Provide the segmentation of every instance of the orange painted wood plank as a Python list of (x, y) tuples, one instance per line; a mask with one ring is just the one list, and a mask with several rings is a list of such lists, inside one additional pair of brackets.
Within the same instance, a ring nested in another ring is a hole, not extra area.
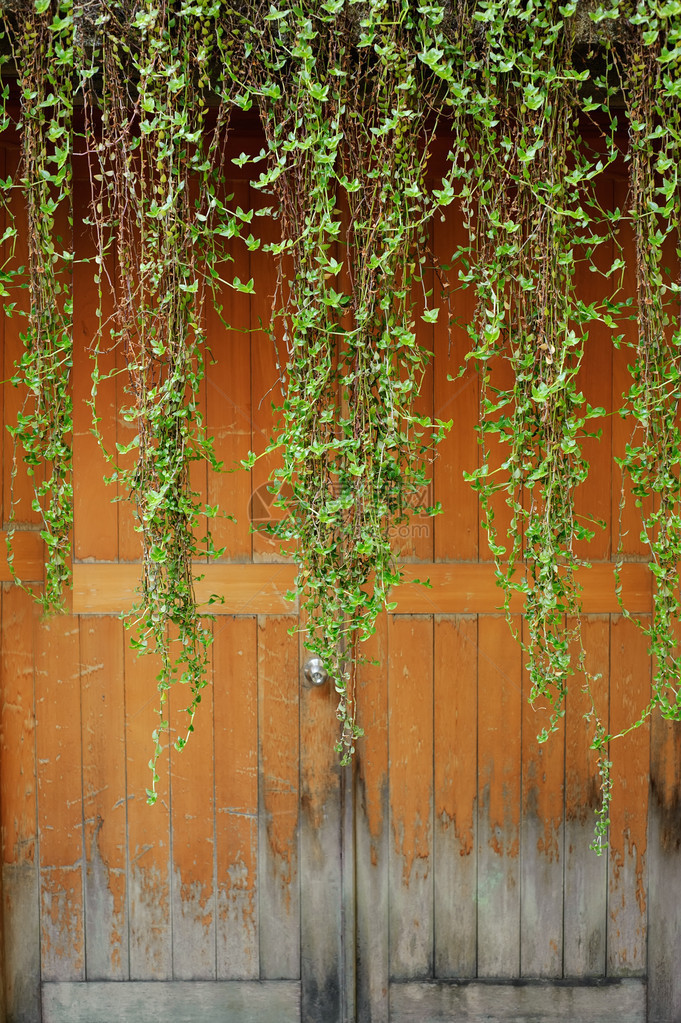
[(357, 1010), (358, 1017), (385, 1021), (388, 1017), (389, 948), (388, 943), (389, 881), (386, 867), (389, 859), (388, 741), (388, 695), (386, 666), (388, 662), (388, 615), (382, 615), (377, 619), (375, 635), (360, 647), (361, 655), (367, 659), (359, 668), (357, 689), (358, 721), (365, 733), (357, 745), (356, 811), (355, 818), (356, 846), (357, 919), (357, 951), (362, 968), (358, 971)]
[[(612, 479), (612, 520), (613, 528), (612, 547), (615, 552), (618, 548), (620, 533), (623, 555), (647, 557), (649, 548), (640, 538), (642, 518), (649, 514), (652, 506), (649, 500), (645, 500), (643, 509), (636, 508), (629, 479), (625, 480), (624, 492), (626, 499), (620, 522), (620, 503), (622, 491), (622, 473), (618, 465), (614, 465)], [(613, 406), (619, 408), (625, 404), (622, 396), (628, 392), (633, 382), (627, 366), (636, 362), (636, 347), (637, 323), (629, 319), (636, 308), (635, 304), (632, 309), (626, 309), (618, 323), (618, 332), (624, 335), (621, 347), (613, 352)], [(636, 280), (635, 241), (629, 221), (623, 216), (618, 223), (618, 241), (622, 251), (616, 253), (626, 260), (621, 293), (617, 296), (620, 301), (630, 298), (636, 299)], [(612, 426), (613, 457), (623, 457), (627, 443), (632, 441), (633, 419), (614, 416)], [(624, 176), (614, 180), (614, 204), (624, 210), (628, 203), (628, 181)]]
[(300, 882), (298, 838), (299, 784), (299, 665), (297, 637), (288, 635), (289, 621), (283, 617), (258, 618), (258, 706), (260, 801), (259, 831), (260, 925), (260, 979), (294, 979), (300, 976)]
[[(434, 411), (434, 377), (433, 356), (434, 350), (433, 325), (424, 322), (421, 318), (424, 308), (432, 308), (434, 299), (429, 297), (424, 306), (423, 287), (432, 292), (433, 284), (433, 271), (429, 268), (424, 271), (424, 285), (415, 284), (413, 291), (416, 342), (430, 357), (418, 385), (418, 391), (414, 398), (414, 411), (416, 415), (432, 418)], [(411, 514), (408, 521), (394, 526), (392, 532), (393, 549), (397, 558), (402, 561), (433, 562), (434, 534), (433, 519), (424, 514)], [(431, 455), (425, 465), (425, 472), (429, 482), (427, 486), (414, 495), (410, 502), (411, 507), (433, 505), (433, 468)]]
[[(613, 409), (613, 354), (612, 331), (600, 323), (587, 324), (588, 336), (585, 342), (584, 356), (577, 378), (577, 386), (591, 406), (604, 408), (607, 415), (587, 421), (587, 430), (601, 430), (601, 438), (586, 438), (580, 442), (585, 459), (590, 463), (587, 480), (577, 488), (575, 495), (575, 508), (578, 522), (594, 530), (595, 534), (593, 541), (575, 541), (574, 550), (581, 557), (596, 559), (607, 559), (611, 556), (613, 520), (613, 469), (612, 450), (613, 416), (609, 414)], [(575, 274), (575, 286), (579, 298), (586, 303), (601, 303), (605, 278), (589, 269), (589, 263), (583, 260), (577, 263)], [(614, 258), (612, 241), (599, 245), (594, 256), (595, 263), (601, 272), (609, 270)], [(604, 179), (597, 187), (598, 198), (605, 210), (613, 208), (613, 179)], [(596, 527), (588, 521), (589, 517), (605, 522), (605, 528)]]
[(77, 620), (64, 614), (43, 622), (37, 631), (35, 660), (36, 694), (36, 756), (38, 768), (38, 823), (40, 838), (41, 932), (41, 975), (43, 981), (85, 980), (83, 877), (82, 781), (79, 633)]
[[(173, 977), (178, 980), (216, 980), (215, 816), (214, 775), (213, 686), (208, 684), (202, 691), (200, 705), (196, 711), (195, 728), (183, 750), (170, 749), (171, 778), (172, 882), (171, 890), (173, 965)], [(173, 741), (187, 736), (188, 717), (185, 709), (192, 696), (187, 685), (175, 685), (169, 695), (170, 719)]]
[(3, 911), (5, 934), (5, 991), (8, 1017), (19, 1019), (23, 1013), (37, 1020), (40, 1014), (40, 905), (36, 791), (36, 758), (34, 660), (34, 638), (39, 612), (38, 606), (29, 595), (16, 586), (2, 586), (1, 656), (2, 714), (0, 725), (0, 777), (2, 781), (2, 799), (0, 803), (0, 819), (2, 826), (3, 872)]
[(390, 615), (388, 629), (389, 664), (390, 840), (389, 878), (390, 890), (390, 974), (392, 979), (406, 980), (432, 975), (433, 958), (433, 623), (430, 617), (407, 617)]
[(258, 859), (258, 675), (257, 620), (253, 617), (226, 618), (214, 624), (214, 687), (216, 854), (218, 884), (216, 933), (217, 945), (217, 973), (220, 980), (256, 980), (259, 976)]
[[(611, 743), (610, 751), (613, 764), (613, 798), (610, 810), (610, 836), (607, 956), (607, 973), (612, 976), (625, 976), (645, 973), (647, 948), (647, 828), (650, 760), (650, 725), (647, 721), (642, 727)], [(645, 636), (632, 621), (616, 616), (611, 623), (610, 733), (615, 735), (638, 719), (650, 699), (651, 666)]]
[[(597, 755), (590, 747), (594, 734), (594, 723), (584, 717), (591, 711), (591, 700), (583, 688), (588, 679), (582, 674), (576, 674), (570, 682), (566, 706), (565, 729), (565, 865), (564, 888), (564, 972), (567, 977), (605, 976), (607, 905), (607, 855), (598, 856), (588, 849), (594, 837), (595, 813), (601, 805)], [(582, 620), (582, 632), (585, 651), (585, 666), (596, 710), (607, 730), (609, 717), (610, 653), (610, 628), (608, 616), (590, 616)]]
[[(479, 445), (475, 429), (479, 415), (479, 376), (472, 362), (465, 363), (465, 357), (472, 344), (464, 325), (474, 320), (475, 297), (472, 289), (462, 289), (457, 283), (457, 267), (445, 274), (451, 293), (449, 318), (447, 304), (441, 300), (441, 310), (434, 328), (435, 364), (434, 393), (434, 416), (444, 421), (453, 420), (452, 428), (438, 447), (438, 453), (434, 468), (434, 499), (442, 504), (444, 513), (434, 519), (435, 560), (477, 560), (479, 548), (479, 506), (477, 494), (463, 478), (463, 471), (471, 472), (479, 466)], [(450, 265), (454, 250), (464, 242), (465, 234), (460, 210), (453, 206), (447, 209), (444, 224), (436, 217), (433, 225), (435, 257), (440, 265)], [(434, 301), (440, 299), (441, 285), (435, 279)], [(458, 376), (459, 368), (466, 365), (463, 376)]]
[[(215, 547), (225, 549), (224, 558), (235, 561), (250, 560), (252, 541), (250, 530), (251, 506), (251, 473), (240, 467), (241, 460), (246, 458), (252, 445), (250, 300), (248, 295), (224, 286), (215, 299), (222, 310), (223, 323), (209, 295), (207, 305), (207, 341), (214, 361), (207, 366), (207, 423), (209, 435), (213, 438), (216, 457), (224, 463), (225, 474), (209, 474), (208, 502), (212, 505), (218, 504), (223, 514), (211, 521), (210, 526)], [(230, 250), (235, 262), (226, 264), (225, 273), (230, 280), (237, 274), (243, 282), (251, 279), (250, 256), (244, 244), (237, 241)], [(228, 191), (234, 195), (231, 205), (246, 209), (249, 201), (248, 183), (244, 180), (228, 181)], [(230, 521), (226, 515), (234, 516), (237, 521)]]
[(477, 789), (478, 623), (475, 617), (451, 617), (437, 616), (434, 625), (434, 906), (435, 977), (476, 977), (477, 959)]
[[(92, 410), (87, 403), (92, 400), (93, 351), (98, 342), (96, 335), (100, 318), (98, 311), (101, 304), (102, 322), (106, 322), (112, 311), (110, 296), (106, 296), (104, 284), (101, 303), (94, 277), (99, 268), (94, 262), (95, 248), (91, 227), (84, 223), (89, 211), (91, 191), (86, 169), (80, 160), (74, 172), (82, 175), (74, 190), (74, 247), (78, 257), (73, 265), (73, 430), (74, 510), (74, 557), (114, 561), (118, 555), (118, 504), (115, 500), (117, 488), (105, 482), (105, 477), (112, 475), (113, 467), (104, 454), (92, 430)], [(116, 377), (105, 378), (115, 369), (115, 356), (109, 330), (99, 341), (101, 353), (98, 358), (99, 372), (104, 378), (98, 384), (96, 413), (101, 420), (98, 429), (108, 452), (116, 456)]]
[(80, 622), (83, 776), (83, 804), (85, 859), (86, 972), (88, 980), (127, 980), (129, 976), (128, 917), (127, 908), (127, 836), (125, 770), (124, 629), (121, 620), (110, 617), (93, 618), (82, 617)]
[[(517, 978), (520, 972), (520, 817), (521, 795), (521, 657), (519, 648), (504, 617), (480, 617), (478, 629), (478, 867), (478, 976)], [(516, 617), (514, 624), (517, 629), (521, 625)]]
[[(443, 563), (405, 566), (404, 582), (392, 591), (390, 599), (397, 601), (397, 614), (498, 614), (503, 597), (496, 583), (493, 567), (489, 564)], [(207, 566), (197, 566), (197, 576), (204, 575), (195, 585), (199, 602), (207, 602), (214, 593), (225, 601), (211, 605), (210, 612), (216, 614), (296, 614), (296, 603), (286, 600), (286, 593), (293, 589), (295, 566), (279, 563), (239, 564), (214, 563)], [(111, 613), (129, 609), (135, 599), (141, 568), (140, 564), (77, 563), (74, 567), (73, 610), (82, 614)], [(589, 569), (582, 570), (578, 577), (584, 586), (582, 602), (584, 614), (614, 612), (619, 610), (615, 589), (615, 579), (612, 563), (596, 563)], [(645, 613), (650, 610), (652, 598), (652, 575), (644, 562), (623, 565), (621, 576), (625, 604), (632, 612)], [(515, 596), (511, 605), (514, 612), (522, 610), (521, 596)], [(431, 586), (425, 586), (415, 580), (430, 580)]]
[[(280, 380), (281, 368), (278, 364), (279, 357), (285, 358), (285, 346), (281, 336), (281, 321), (276, 324), (276, 343), (269, 333), (272, 324), (273, 304), (277, 287), (277, 263), (271, 253), (263, 252), (263, 246), (279, 239), (279, 225), (270, 218), (258, 218), (261, 247), (250, 254), (250, 272), (255, 282), (255, 294), (251, 296), (251, 380), (252, 448), (259, 455), (265, 450), (272, 436), (278, 414), (272, 408), (282, 406), (283, 396)], [(278, 519), (282, 513), (272, 506), (273, 495), (268, 492), (268, 482), (273, 471), (281, 462), (281, 456), (278, 452), (258, 459), (251, 472), (252, 495), (251, 512), (259, 518), (255, 524), (261, 527), (272, 518)], [(281, 561), (280, 540), (265, 534), (260, 527), (252, 536), (253, 560), (266, 561)], [(260, 195), (252, 192), (251, 199), (256, 208), (262, 204)], [(276, 309), (281, 308), (284, 299), (280, 290), (276, 298)]]
[[(156, 685), (156, 675), (159, 669), (157, 658), (150, 654), (139, 657), (131, 650), (126, 636), (124, 659), (126, 726), (125, 730), (128, 821), (128, 867), (130, 959), (130, 980), (169, 980), (172, 976), (171, 866), (170, 862), (169, 757), (167, 748), (159, 760), (158, 771), (160, 776), (158, 800), (153, 807), (147, 805), (146, 790), (151, 787), (151, 774), (148, 764), (153, 751), (152, 732), (158, 725), (159, 694)], [(167, 736), (162, 741), (167, 747)]]
[[(531, 688), (528, 670), (523, 666), (522, 681), (521, 846), (521, 976), (526, 977), (561, 977), (563, 965), (563, 911), (564, 821), (563, 817), (565, 734), (563, 726), (542, 745), (537, 740), (537, 734), (549, 724), (549, 708), (538, 701), (532, 707), (529, 702)], [(523, 621), (523, 638), (528, 641), (527, 625)]]

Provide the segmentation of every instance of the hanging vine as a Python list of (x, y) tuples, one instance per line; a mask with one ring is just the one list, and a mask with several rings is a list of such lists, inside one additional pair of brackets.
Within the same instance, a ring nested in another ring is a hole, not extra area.
[(416, 341), (414, 288), (421, 288), (423, 318), (432, 321), (437, 310), (429, 309), (423, 273), (427, 249), (427, 222), (439, 204), (426, 196), (424, 181), (434, 127), (426, 124), (433, 95), (413, 45), (423, 21), (409, 3), (374, 0), (362, 5), (330, 1), (268, 10), (251, 87), (258, 99), (271, 158), (270, 167), (255, 184), (278, 198), (282, 240), (273, 248), (292, 264), (287, 301), (280, 314), (285, 350), (282, 360), (286, 395), (277, 447), (282, 449), (283, 465), (274, 475), (285, 513), (279, 535), (293, 541), (307, 621), (307, 646), (326, 662), (337, 686), (341, 732), (337, 750), (347, 764), (358, 736), (354, 690), (360, 643), (375, 631), (375, 622), (400, 574), (391, 542), (391, 528), (405, 517), (410, 498), (424, 490), (428, 460), (446, 425), (415, 414), (414, 403), (429, 355)]
[[(21, 163), (18, 181), (5, 183), (6, 194), (13, 186), (21, 189), (26, 201), (28, 256), (24, 285), (28, 290), (25, 331), (21, 334), (23, 353), (16, 366), (13, 382), (25, 395), (22, 409), (11, 431), (14, 439), (13, 488), (20, 456), (33, 483), (33, 510), (41, 517), (41, 535), (48, 548), (44, 589), (39, 599), (46, 610), (63, 609), (63, 592), (70, 579), (73, 492), (71, 448), (72, 412), (70, 377), (72, 362), (72, 303), (71, 286), (72, 249), (71, 178), (73, 91), (73, 9), (71, 0), (38, 0), (33, 4), (5, 12), (6, 32), (17, 73), (21, 112)], [(8, 539), (9, 561), (13, 566), (12, 542), (16, 512), (15, 502), (11, 499)]]
[[(280, 237), (268, 247), (279, 268), (270, 332), (277, 347), (284, 401), (273, 446), (282, 456), (271, 483), (285, 514), (276, 531), (296, 560), (309, 647), (326, 661), (337, 687), (341, 761), (348, 762), (359, 736), (354, 688), (362, 647), (400, 576), (390, 532), (417, 503), (446, 424), (416, 412), (416, 401), (429, 358), (416, 327), (457, 314), (437, 295), (447, 284), (429, 249), (431, 221), (455, 201), (460, 207), (470, 242), (452, 256), (451, 279), (476, 291), (470, 353), (481, 379), (480, 464), (470, 468), (508, 611), (518, 591), (526, 602), (523, 635), (533, 701), (548, 711), (543, 740), (560, 726), (571, 676), (584, 673), (578, 571), (596, 524), (577, 515), (577, 497), (589, 474), (583, 441), (596, 435), (604, 410), (588, 405), (578, 376), (593, 324), (605, 325), (616, 347), (627, 342), (620, 323), (629, 310), (620, 290), (621, 253), (603, 270), (604, 253), (618, 244), (618, 217), (598, 204), (598, 180), (621, 154), (625, 116), (631, 193), (624, 213), (636, 238), (636, 331), (632, 377), (618, 411), (632, 424), (632, 438), (620, 460), (623, 478), (640, 509), (655, 582), (654, 614), (645, 628), (656, 667), (652, 696), (634, 727), (657, 706), (666, 718), (679, 718), (679, 657), (674, 632), (679, 612), (680, 501), (679, 360), (681, 89), (681, 2), (670, 0), (428, 2), (424, 0), (274, 0), (95, 3), (13, 0), (2, 11), (21, 103), (22, 181), (1, 183), (4, 195), (21, 186), (29, 222), (28, 311), (25, 351), (15, 374), (27, 402), (12, 430), (36, 483), (35, 502), (50, 555), (43, 603), (57, 606), (69, 570), (71, 517), (71, 330), (69, 225), (74, 71), (84, 100), (83, 146), (93, 175), (92, 226), (97, 242), (96, 285), (113, 300), (113, 319), (101, 323), (98, 344), (118, 346), (128, 379), (124, 414), (134, 437), (125, 450), (110, 452), (113, 480), (132, 500), (142, 541), (143, 575), (134, 644), (161, 654), (160, 709), (149, 798), (154, 801), (170, 688), (176, 681), (187, 686), (187, 735), (207, 680), (210, 627), (196, 603), (192, 562), (219, 554), (204, 523), (218, 510), (207, 507), (193, 471), (219, 469), (202, 415), (202, 391), (208, 347), (203, 310), (219, 285), (250, 291), (259, 284), (230, 278), (227, 265), (249, 216), (225, 196), (223, 165), (232, 108), (255, 109), (263, 129), (265, 170), (256, 156), (252, 186), (270, 198)], [(603, 794), (596, 844), (607, 837), (610, 737), (592, 699), (594, 746), (599, 752)], [(580, 264), (598, 270), (604, 283), (601, 301), (586, 303), (576, 284)], [(434, 182), (429, 167), (436, 135), (450, 146), (446, 173)], [(94, 352), (93, 405), (103, 371)]]

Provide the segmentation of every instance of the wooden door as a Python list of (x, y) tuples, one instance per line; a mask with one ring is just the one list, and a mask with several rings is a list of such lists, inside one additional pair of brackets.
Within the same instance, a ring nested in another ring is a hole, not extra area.
[[(129, 509), (102, 480), (108, 468), (89, 429), (88, 348), (97, 314), (90, 265), (75, 264), (75, 479), (73, 613), (42, 623), (30, 597), (12, 583), (0, 556), (3, 703), (0, 757), (5, 955), (8, 1019), (25, 1023), (109, 1023), (114, 1019), (300, 1023), (397, 1023), (467, 1019), (675, 1020), (681, 1013), (679, 910), (668, 894), (681, 874), (678, 816), (679, 732), (656, 723), (613, 745), (615, 789), (611, 850), (600, 860), (588, 849), (597, 795), (579, 684), (572, 686), (564, 730), (539, 748), (520, 653), (502, 616), (474, 495), (460, 477), (478, 461), (476, 374), (448, 382), (464, 355), (465, 337), (457, 333), (452, 348), (441, 323), (423, 329), (422, 341), (434, 348), (434, 365), (421, 395), (424, 410), (455, 421), (434, 468), (433, 495), (447, 510), (438, 520), (417, 519), (394, 539), (414, 576), (431, 578), (432, 590), (407, 582), (396, 591), (397, 611), (381, 621), (361, 677), (359, 704), (365, 733), (353, 769), (342, 776), (333, 751), (337, 725), (332, 687), (305, 689), (296, 607), (285, 599), (294, 571), (266, 536), (249, 528), (270, 515), (266, 461), (247, 472), (196, 480), (209, 498), (237, 516), (214, 525), (225, 559), (206, 568), (201, 593), (221, 592), (226, 600), (214, 622), (213, 676), (191, 741), (183, 753), (168, 752), (162, 765), (162, 795), (154, 809), (144, 801), (157, 695), (152, 661), (132, 654), (118, 613), (130, 606), (139, 577), (139, 544)], [(211, 313), (214, 362), (205, 381), (204, 410), (220, 458), (231, 465), (268, 439), (276, 368), (269, 338), (259, 330), (274, 283), (272, 263), (257, 251), (240, 254), (235, 272), (258, 283), (258, 295), (226, 294), (227, 333)], [(603, 673), (597, 696), (614, 730), (644, 705), (651, 675), (644, 637), (618, 613), (612, 571), (611, 527), (598, 536), (585, 594), (585, 632), (591, 671)], [(582, 500), (595, 516), (615, 522), (619, 483), (612, 457), (627, 439), (622, 423), (607, 418)], [(584, 370), (590, 403), (612, 408), (612, 391), (626, 380), (626, 355), (614, 362), (608, 338), (593, 336)], [(20, 472), (17, 566), (24, 581), (41, 585), (42, 551), (26, 478)], [(623, 576), (629, 608), (645, 615), (651, 607), (650, 575), (631, 522)], [(108, 447), (130, 439), (129, 426), (117, 416), (123, 377), (114, 375), (101, 386), (99, 410)], [(2, 322), (5, 381), (20, 351), (19, 320)], [(461, 239), (454, 213), (434, 237), (443, 261)], [(10, 439), (3, 430), (4, 521), (8, 514)], [(7, 382), (3, 388), (5, 423), (16, 417), (19, 395)], [(243, 209), (252, 201), (246, 180), (237, 178), (229, 186)], [(77, 252), (89, 255), (86, 231), (77, 227)], [(85, 187), (79, 188), (76, 224), (82, 224)], [(463, 295), (459, 314), (464, 321), (471, 312)]]

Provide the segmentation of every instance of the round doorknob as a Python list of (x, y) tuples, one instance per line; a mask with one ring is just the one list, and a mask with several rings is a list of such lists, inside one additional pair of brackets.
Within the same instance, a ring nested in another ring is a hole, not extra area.
[(304, 676), (310, 686), (322, 686), (328, 679), (328, 673), (319, 657), (312, 657), (304, 664)]

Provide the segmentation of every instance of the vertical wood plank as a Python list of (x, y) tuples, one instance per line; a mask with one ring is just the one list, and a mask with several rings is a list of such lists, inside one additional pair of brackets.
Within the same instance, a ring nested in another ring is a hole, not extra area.
[(391, 842), (389, 864), (390, 908), (390, 977), (401, 980), (430, 977), (433, 971), (433, 625), (430, 617), (390, 615), (388, 627), (389, 657), (389, 718)]
[(36, 749), (38, 768), (38, 822), (40, 838), (41, 934), (41, 976), (43, 981), (85, 980), (83, 872), (81, 720), (78, 620), (70, 616), (56, 616), (40, 625), (36, 639)]
[(158, 771), (160, 776), (158, 801), (152, 808), (146, 804), (146, 791), (152, 782), (148, 764), (153, 751), (151, 736), (158, 723), (158, 694), (155, 677), (160, 667), (154, 655), (137, 656), (130, 646), (126, 635), (124, 661), (125, 679), (128, 827), (130, 980), (169, 980), (172, 975), (172, 959), (169, 786), (169, 757), (166, 749), (159, 760)]
[[(463, 471), (471, 472), (478, 466), (479, 448), (475, 427), (479, 411), (479, 378), (474, 366), (469, 362), (462, 376), (457, 375), (471, 344), (464, 325), (473, 320), (475, 301), (472, 290), (462, 289), (456, 285), (456, 268), (449, 272), (448, 284), (452, 288), (451, 311), (457, 321), (448, 322), (447, 307), (444, 303), (434, 327), (435, 370), (434, 383), (434, 416), (445, 421), (453, 420), (452, 428), (438, 447), (438, 456), (434, 464), (434, 499), (442, 504), (443, 514), (434, 518), (434, 560), (477, 560), (479, 547), (479, 510), (477, 494), (463, 478)], [(465, 240), (459, 208), (448, 207), (444, 225), (436, 216), (433, 227), (435, 256), (440, 265), (449, 265), (454, 250)], [(441, 286), (435, 281), (435, 298), (439, 297)]]
[(478, 652), (477, 619), (473, 616), (438, 616), (435, 620), (434, 651), (434, 865), (434, 932), (436, 977), (473, 978), (477, 971), (477, 871), (476, 856), (477, 834), (477, 670)]
[[(432, 561), (434, 548), (434, 519), (422, 512), (416, 513), (417, 507), (433, 505), (433, 462), (425, 465), (425, 473), (429, 483), (410, 500), (410, 513), (408, 521), (395, 525), (392, 531), (392, 544), (395, 555), (400, 561)], [(433, 326), (422, 321), (421, 316), (424, 308), (423, 293), (418, 285), (414, 290), (414, 307), (416, 342), (430, 356), (414, 400), (414, 410), (417, 415), (432, 418), (434, 413), (434, 374), (433, 357), (434, 351)], [(429, 268), (424, 275), (424, 285), (429, 292), (433, 290), (433, 272)], [(433, 298), (428, 300), (428, 306), (432, 306)]]
[[(302, 1018), (312, 1023), (341, 1023), (341, 994), (340, 981), (343, 952), (343, 927), (341, 885), (341, 811), (340, 770), (334, 746), (338, 732), (338, 723), (335, 712), (338, 700), (332, 681), (320, 687), (300, 686), (300, 818), (301, 1006)], [(300, 657), (303, 662), (308, 655), (300, 639)]]
[[(614, 463), (612, 477), (612, 551), (617, 552), (621, 541), (621, 554), (626, 557), (647, 559), (648, 547), (641, 539), (641, 521), (651, 511), (651, 501), (645, 500), (642, 510), (637, 508), (631, 492), (631, 483), (628, 478), (623, 481), (622, 470)], [(624, 338), (619, 349), (613, 352), (612, 386), (613, 392), (613, 405), (619, 408), (623, 403), (623, 395), (627, 394), (632, 384), (632, 378), (627, 366), (636, 360), (635, 350), (637, 325), (631, 318), (629, 310), (625, 310), (622, 318), (618, 323), (618, 331)], [(629, 219), (623, 216), (618, 222), (617, 238), (622, 250), (616, 253), (627, 261), (623, 273), (622, 293), (618, 296), (619, 300), (636, 297), (635, 243)], [(623, 457), (627, 445), (632, 439), (632, 419), (614, 416), (612, 420), (612, 448), (614, 457)], [(613, 182), (614, 204), (621, 209), (627, 208), (629, 183), (624, 175)], [(619, 510), (623, 490), (625, 497), (624, 509)]]
[[(208, 481), (208, 502), (212, 505), (219, 504), (222, 514), (209, 522), (215, 547), (225, 548), (224, 556), (226, 560), (243, 561), (250, 559), (251, 549), (250, 518), (251, 490), (251, 474), (240, 467), (240, 460), (246, 458), (252, 446), (250, 304), (248, 295), (225, 286), (217, 297), (225, 327), (209, 296), (206, 312), (208, 344), (214, 361), (207, 366), (207, 429), (214, 442), (216, 457), (224, 463), (225, 474), (210, 473)], [(251, 278), (249, 252), (241, 242), (232, 251), (235, 262), (229, 264), (229, 270), (246, 282)], [(249, 200), (248, 185), (245, 180), (228, 182), (228, 191), (234, 194), (233, 204), (246, 210)], [(236, 521), (228, 520), (227, 515), (235, 516)]]
[(648, 1017), (649, 1021), (681, 1019), (681, 914), (677, 897), (671, 895), (677, 891), (681, 872), (681, 729), (678, 723), (665, 721), (656, 713), (652, 719), (651, 796), (649, 825), (648, 954)]
[(259, 808), (260, 948), (261, 979), (294, 979), (300, 977), (300, 890), (298, 820), (299, 794), (299, 667), (297, 638), (287, 635), (291, 619), (283, 616), (261, 617), (258, 622), (258, 704), (259, 726)]
[[(650, 757), (650, 727), (647, 721), (642, 727), (611, 743), (611, 759), (613, 763), (613, 798), (610, 810), (610, 839), (607, 956), (607, 971), (610, 976), (625, 976), (645, 973), (646, 968), (647, 940), (647, 827)], [(610, 733), (615, 735), (639, 718), (650, 699), (650, 663), (645, 635), (633, 622), (619, 616), (612, 616), (611, 624)]]
[[(598, 856), (589, 849), (594, 834), (595, 814), (601, 803), (597, 754), (589, 748), (594, 735), (592, 722), (584, 718), (591, 708), (590, 698), (583, 688), (586, 681), (583, 676), (576, 675), (571, 684), (566, 706), (565, 827), (564, 919), (564, 973), (567, 978), (597, 977), (605, 975), (607, 906), (607, 855)], [(607, 729), (609, 718), (609, 690), (610, 654), (609, 616), (590, 616), (583, 619), (582, 630), (585, 653), (585, 665), (597, 712)]]
[[(588, 420), (589, 431), (601, 430), (601, 437), (584, 438), (581, 442), (582, 453), (590, 465), (586, 481), (577, 488), (575, 495), (575, 508), (579, 523), (587, 525), (596, 532), (592, 541), (576, 540), (574, 546), (575, 553), (591, 560), (606, 560), (610, 558), (614, 535), (616, 543), (617, 520), (613, 520), (613, 470), (612, 453), (613, 417), (608, 414), (613, 408), (613, 354), (612, 331), (600, 323), (588, 324), (589, 335), (585, 343), (584, 354), (577, 380), (578, 389), (583, 392), (586, 400), (592, 407), (604, 407), (606, 416)], [(577, 263), (575, 271), (575, 287), (580, 299), (587, 304), (593, 302), (598, 305), (602, 299), (604, 278), (599, 273), (591, 272), (586, 261), (582, 260)], [(614, 259), (612, 241), (599, 245), (593, 258), (601, 273), (608, 271)], [(612, 209), (613, 181), (605, 179), (597, 185), (597, 195), (604, 209)], [(600, 519), (605, 525), (605, 529), (595, 525), (589, 519)]]
[[(104, 477), (112, 474), (112, 468), (92, 431), (92, 411), (87, 402), (91, 400), (92, 380), (92, 355), (98, 322), (98, 307), (102, 306), (102, 323), (111, 313), (111, 298), (103, 291), (101, 303), (94, 277), (97, 268), (93, 261), (95, 250), (90, 227), (85, 224), (90, 198), (90, 184), (82, 161), (76, 162), (74, 186), (74, 246), (78, 256), (73, 265), (73, 389), (74, 557), (78, 559), (94, 558), (111, 561), (118, 557), (118, 507), (115, 484), (106, 484)], [(103, 376), (98, 385), (96, 411), (101, 420), (98, 429), (109, 453), (116, 455), (116, 379), (110, 375), (115, 368), (115, 356), (109, 332), (105, 329), (100, 342), (99, 371)]]
[[(272, 305), (277, 285), (277, 267), (274, 255), (262, 251), (262, 245), (278, 239), (278, 225), (269, 218), (260, 218), (261, 248), (251, 253), (251, 274), (255, 281), (256, 292), (251, 298), (251, 382), (252, 436), (253, 450), (259, 454), (264, 451), (272, 436), (275, 419), (274, 407), (281, 406), (283, 400), (278, 363), (278, 353), (273, 339), (268, 332), (272, 321)], [(258, 460), (251, 472), (252, 496), (251, 512), (259, 519), (253, 523), (258, 527), (252, 537), (253, 558), (257, 561), (281, 561), (280, 541), (264, 532), (262, 528), (269, 520), (281, 517), (282, 512), (272, 506), (273, 496), (268, 490), (270, 475), (281, 459), (271, 454)], [(280, 293), (277, 298), (278, 309), (283, 301)], [(280, 337), (277, 344), (283, 344)]]
[(258, 682), (257, 621), (252, 617), (219, 619), (215, 624), (214, 666), (216, 848), (218, 889), (217, 942), (217, 979), (254, 980), (259, 978), (258, 861)]
[(1, 672), (2, 708), (0, 743), (0, 777), (2, 781), (1, 813), (3, 861), (3, 918), (4, 927), (6, 1004), (9, 1019), (37, 1023), (40, 1019), (40, 899), (36, 792), (36, 756), (34, 666), (34, 634), (37, 627), (38, 609), (30, 596), (11, 583), (2, 586)]
[[(13, 317), (4, 317), (3, 388), (4, 423), (9, 426), (16, 425), (18, 413), (22, 410), (26, 398), (25, 389), (13, 386), (11, 382), (23, 354), (23, 343), (20, 337), (25, 328), (25, 319), (19, 312), (28, 308), (28, 293), (17, 288), (11, 297), (17, 302)], [(6, 436), (5, 441), (5, 455), (3, 467), (3, 487), (4, 521), (8, 521), (12, 508), (17, 526), (37, 527), (40, 522), (40, 515), (32, 508), (33, 492), (33, 478), (29, 477), (22, 460), (23, 453), (19, 446), (15, 449), (12, 437)], [(26, 211), (21, 199), (20, 189), (15, 189), (11, 207), (17, 232), (14, 245), (13, 269), (28, 265), (28, 231)], [(20, 154), (18, 145), (6, 149), (6, 174), (15, 178), (18, 172)], [(16, 478), (12, 480), (14, 458), (16, 454)]]
[(360, 669), (358, 685), (358, 720), (366, 735), (359, 741), (356, 824), (356, 847), (358, 990), (358, 1019), (370, 1019), (374, 1023), (388, 1023), (389, 949), (388, 945), (389, 895), (388, 865), (389, 855), (388, 743), (388, 691), (387, 682), (388, 648), (387, 615), (381, 615), (376, 623), (376, 634), (364, 644), (362, 653), (367, 659)]
[(87, 980), (126, 980), (129, 976), (128, 917), (127, 906), (127, 847), (125, 771), (124, 637), (122, 621), (113, 617), (84, 617), (80, 617), (80, 641), (83, 735), (83, 806), (84, 810), (86, 974)]
[[(564, 860), (563, 793), (565, 732), (562, 727), (543, 744), (537, 742), (537, 733), (549, 723), (549, 708), (535, 704), (534, 708), (529, 704), (530, 686), (529, 672), (523, 666), (522, 677), (522, 790), (521, 813), (521, 976), (561, 978), (563, 967), (563, 868)], [(527, 625), (523, 622), (524, 635), (527, 640)]]
[[(214, 823), (214, 798), (213, 687), (208, 685), (203, 689), (201, 702), (196, 714), (195, 728), (182, 752), (170, 748), (171, 775), (172, 884), (171, 889), (173, 978), (177, 980), (216, 980), (216, 950), (214, 860), (215, 846)], [(187, 716), (185, 708), (191, 695), (187, 687), (178, 684), (170, 694), (170, 716), (173, 739), (187, 736)]]
[[(520, 873), (521, 669), (521, 652), (503, 616), (480, 616), (478, 630), (478, 773), (478, 974), (482, 977), (516, 978), (520, 971)], [(518, 619), (514, 616), (515, 626), (520, 627)]]

